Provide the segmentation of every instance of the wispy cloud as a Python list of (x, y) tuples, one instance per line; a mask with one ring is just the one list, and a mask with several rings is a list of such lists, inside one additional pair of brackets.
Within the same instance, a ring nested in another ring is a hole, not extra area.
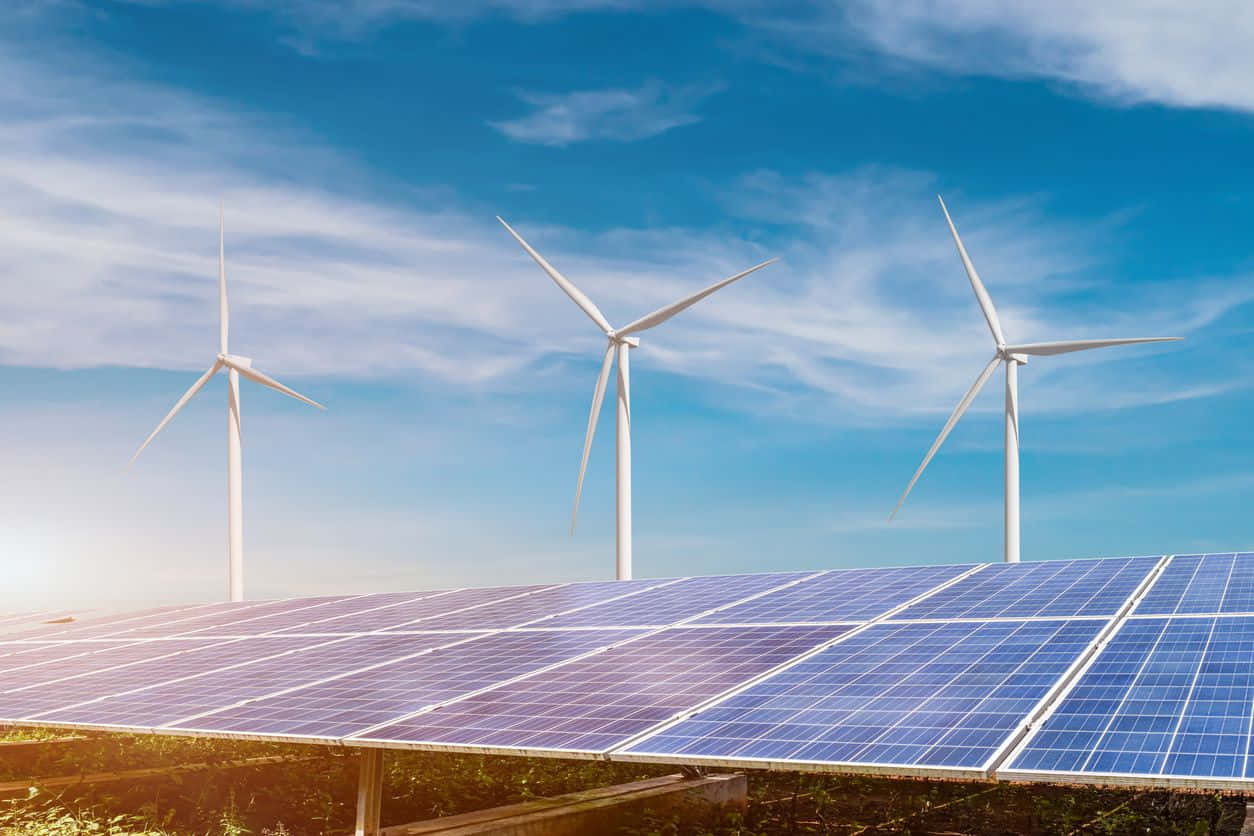
[(697, 85), (675, 86), (651, 81), (638, 88), (577, 91), (560, 94), (519, 92), (519, 98), (534, 109), (531, 113), (518, 119), (488, 122), (492, 127), (514, 140), (558, 147), (589, 140), (634, 141), (657, 136), (677, 127), (697, 123), (701, 118), (696, 110), (702, 101), (721, 89), (721, 85)]
[(857, 0), (847, 4), (803, 3), (782, 14), (738, 2), (721, 4), (793, 51), (862, 60), (878, 56), (898, 62), (898, 68), (913, 66), (944, 73), (1055, 80), (1073, 85), (1094, 96), (1122, 103), (1148, 102), (1187, 107), (1208, 106), (1254, 110), (1254, 56), (1247, 46), (1254, 38), (1254, 10), (1248, 4), (1226, 0), (1202, 0), (1184, 4), (1168, 1), (1108, 0), (1096, 5), (1078, 0), (1062, 0), (1046, 4), (992, 2), (988, 0)]
[[(96, 64), (40, 63), (4, 52), (0, 104), (11, 117), (0, 128), (0, 277), (10, 289), (0, 330), (0, 363), (71, 368), (107, 365), (201, 370), (215, 346), (216, 203), (226, 201), (228, 274), (232, 283), (233, 349), (255, 355), (275, 375), (314, 374), (347, 378), (419, 376), (478, 391), (557, 385), (543, 370), (569, 351), (596, 355), (600, 338), (492, 220), (492, 209), (473, 210), (443, 192), (440, 212), (311, 184), (298, 175), (308, 165), (369, 188), (372, 174), (287, 128), (230, 112), (162, 87), (127, 80)], [(620, 323), (773, 254), (785, 261), (703, 302), (644, 340), (644, 359), (654, 368), (731, 384), (724, 396), (737, 407), (857, 421), (948, 409), (992, 349), (933, 198), (934, 177), (926, 172), (873, 168), (790, 177), (767, 171), (749, 174), (722, 189), (729, 224), (717, 229), (666, 228), (612, 229), (596, 236), (509, 219)], [(1188, 335), (1251, 298), (1238, 282), (1167, 277), (1113, 308), (1090, 276), (1118, 220), (1080, 226), (1052, 222), (1042, 197), (987, 204), (955, 195), (950, 205), (998, 305), (1008, 333), (1021, 341), (1146, 332)], [(1057, 383), (1042, 378), (1040, 402), (1060, 412), (1083, 408), (1075, 393), (1108, 388), (1117, 375), (1101, 358), (1083, 358)], [(1217, 390), (1207, 381), (1163, 376), (1135, 389), (1121, 386), (1118, 407), (1204, 396)]]
[[(1209, 106), (1254, 111), (1254, 52), (1247, 47), (1254, 39), (1254, 7), (1239, 0), (1198, 0), (1186, 4), (1167, 0), (1106, 0), (1096, 6), (1083, 0), (1059, 0), (1049, 3), (1002, 3), (991, 0), (854, 0), (842, 4), (809, 0), (781, 5), (754, 0), (692, 0), (684, 5), (710, 9), (743, 21), (749, 38), (765, 37), (785, 64), (803, 64), (807, 56), (832, 57), (855, 63), (861, 73), (877, 62), (884, 69), (924, 68), (941, 73), (1056, 80), (1099, 97), (1125, 103), (1149, 102), (1184, 107)], [(539, 24), (583, 11), (661, 11), (676, 6), (651, 0), (473, 0), (456, 4), (420, 0), (287, 0), (272, 8), (296, 26), (325, 38), (364, 32), (402, 20), (458, 22), (496, 15)], [(230, 0), (236, 5), (252, 5), (254, 0)]]

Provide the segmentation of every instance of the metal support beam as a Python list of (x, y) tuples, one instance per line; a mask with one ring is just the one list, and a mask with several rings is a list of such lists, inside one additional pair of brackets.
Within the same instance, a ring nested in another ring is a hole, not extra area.
[(383, 750), (379, 748), (365, 748), (360, 750), (360, 766), (355, 836), (379, 836), (381, 829), (381, 810), (383, 779)]

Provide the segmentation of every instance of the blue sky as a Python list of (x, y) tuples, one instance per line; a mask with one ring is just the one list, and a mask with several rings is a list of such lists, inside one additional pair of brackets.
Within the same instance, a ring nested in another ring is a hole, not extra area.
[(1238, 4), (1065, 3), (1011, 11), (981, 0), (771, 4), (740, 0), (664, 4), (642, 0), (75, 2), (20, 2), (0, 12), (0, 387), (0, 448), (6, 452), (0, 543), (8, 577), (2, 607), (219, 599), (225, 592), (225, 386), (214, 382), (124, 474), (126, 458), (216, 352), (216, 208), (225, 203), (234, 351), (331, 408), (324, 415), (251, 385), (243, 392), (246, 580), (250, 596), (602, 578), (613, 575), (613, 417), (606, 409), (593, 452), (577, 534), (566, 533), (580, 444), (604, 340), (494, 222), (500, 213), (620, 324), (770, 255), (783, 260), (646, 334), (633, 359), (636, 569), (638, 576), (999, 559), (1001, 546), (1001, 389), (990, 384), (889, 526), (885, 518), (944, 419), (992, 351), (934, 196), (943, 193), (1013, 341), (1170, 334), (1186, 342), (1035, 360), (1021, 371), (1024, 558), (1181, 552), (1254, 546), (1251, 371), (1254, 94), (1254, 16)]

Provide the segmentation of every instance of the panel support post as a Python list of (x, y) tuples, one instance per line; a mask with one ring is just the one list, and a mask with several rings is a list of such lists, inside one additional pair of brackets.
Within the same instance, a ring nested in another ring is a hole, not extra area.
[(379, 836), (381, 829), (381, 810), (383, 779), (383, 748), (364, 748), (359, 750), (360, 759), (355, 836)]

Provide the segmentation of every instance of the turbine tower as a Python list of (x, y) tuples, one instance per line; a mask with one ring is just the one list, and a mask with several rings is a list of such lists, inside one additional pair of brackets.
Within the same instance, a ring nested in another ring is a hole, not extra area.
[(251, 358), (230, 354), (228, 346), (229, 328), (229, 314), (224, 262), (224, 240), (222, 214), (220, 210), (219, 263), (219, 294), (220, 336), (219, 352), (210, 368), (188, 389), (142, 444), (130, 460), (132, 464), (153, 439), (196, 394), (224, 367), (228, 371), (228, 437), (227, 458), (228, 484), (228, 577), (229, 599), (234, 602), (243, 600), (242, 478), (240, 404), (239, 379), (243, 377), (321, 409), (325, 407), (282, 384), (252, 367)]
[(948, 435), (995, 370), (998, 364), (1005, 365), (1004, 538), (1004, 560), (1013, 564), (1020, 561), (1020, 513), (1018, 391), (1017, 378), (1018, 367), (1027, 363), (1029, 356), (1048, 356), (1120, 345), (1178, 340), (1174, 337), (1134, 338), (1064, 341), (1007, 345), (995, 308), (971, 261), (942, 199), (937, 196), (973, 290), (995, 342), (995, 354), (957, 405), (916, 471), (889, 517), (890, 521), (895, 517), (921, 475)]
[(617, 430), (616, 447), (617, 499), (616, 576), (619, 580), (632, 578), (631, 451), (629, 350), (639, 345), (639, 340), (631, 335), (653, 328), (718, 290), (774, 262), (773, 258), (715, 283), (700, 291), (642, 317), (619, 329), (614, 329), (592, 301), (539, 254), (512, 228), (498, 215), (498, 220), (547, 274), (601, 330), (609, 340), (595, 388), (585, 438), (572, 514), (571, 530), (573, 534), (589, 454), (611, 367), (616, 359), (618, 363), (617, 390)]

